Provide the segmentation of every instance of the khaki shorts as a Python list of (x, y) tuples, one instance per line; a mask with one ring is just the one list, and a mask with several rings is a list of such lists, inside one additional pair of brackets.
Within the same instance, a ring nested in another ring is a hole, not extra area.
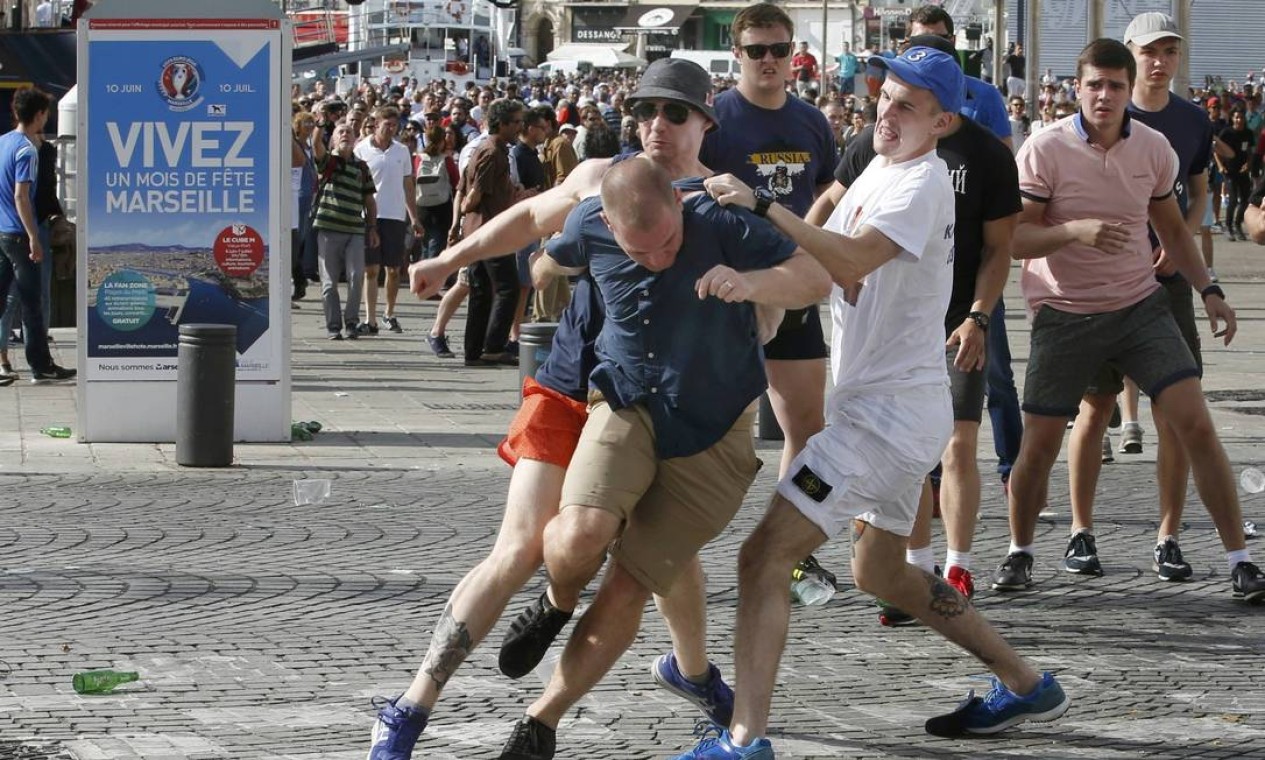
[(622, 521), (622, 530), (612, 552), (621, 565), (653, 593), (666, 595), (682, 570), (704, 545), (723, 531), (741, 506), (761, 464), (755, 453), (752, 436), (754, 409), (748, 409), (720, 441), (700, 453), (686, 457), (659, 459), (655, 454), (653, 425), (648, 412), (639, 405), (614, 412), (605, 401), (594, 404), (565, 477), (561, 502), (564, 509), (574, 506), (594, 507), (612, 513)]

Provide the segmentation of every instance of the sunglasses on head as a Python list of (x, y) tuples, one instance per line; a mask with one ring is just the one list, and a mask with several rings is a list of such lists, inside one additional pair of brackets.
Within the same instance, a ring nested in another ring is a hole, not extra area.
[(762, 44), (753, 44), (741, 46), (741, 48), (750, 59), (757, 60), (763, 59), (767, 53), (772, 52), (773, 56), (778, 59), (785, 58), (791, 54), (792, 46), (790, 42), (782, 42), (784, 43)]
[(639, 124), (651, 121), (661, 113), (669, 122), (675, 125), (683, 125), (690, 117), (690, 108), (683, 104), (675, 102), (666, 102), (661, 104), (645, 101), (640, 101), (633, 106), (631, 110), (632, 115)]

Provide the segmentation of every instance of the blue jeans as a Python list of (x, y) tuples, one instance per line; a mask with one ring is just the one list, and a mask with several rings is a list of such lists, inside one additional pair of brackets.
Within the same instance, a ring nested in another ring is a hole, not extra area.
[[(52, 370), (54, 362), (49, 349), (42, 307), (41, 280), (37, 264), (30, 260), (29, 238), (25, 235), (0, 233), (0, 288), (0, 293), (7, 293), (15, 285), (20, 298), (22, 318), (25, 333), (24, 340), (25, 353), (28, 365), (34, 372), (47, 372)], [(0, 307), (0, 317), (9, 311), (7, 304)]]
[(1011, 365), (1012, 360), (1005, 325), (1005, 302), (999, 299), (991, 316), (987, 340), (988, 361), (986, 370), (987, 390), (987, 406), (993, 431), (994, 446), (998, 459), (997, 471), (1003, 481), (1007, 480), (1019, 452), (1023, 430), (1020, 406)]
[[(40, 241), (45, 255), (38, 267), (42, 297), (42, 314), (46, 329), (51, 325), (51, 283), (53, 268), (51, 248), (51, 231), (47, 222), (39, 226)], [(9, 339), (14, 323), (18, 318), (21, 300), (16, 283), (9, 288), (7, 302), (0, 317), (0, 352), (8, 349)], [(26, 326), (25, 331), (30, 333), (30, 328)]]

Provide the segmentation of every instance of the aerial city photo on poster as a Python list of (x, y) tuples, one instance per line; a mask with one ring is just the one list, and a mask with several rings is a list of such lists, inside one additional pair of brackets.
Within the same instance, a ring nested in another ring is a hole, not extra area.
[(270, 213), (268, 198), (270, 184), (269, 145), (270, 48), (260, 36), (237, 32), (227, 39), (150, 40), (95, 38), (91, 45), (90, 87), (92, 92), (88, 170), (88, 353), (90, 370), (96, 379), (167, 379), (174, 374), (179, 325), (198, 322), (236, 325), (239, 368), (247, 375), (266, 370), (271, 362), (269, 341), (259, 341), (269, 330)]

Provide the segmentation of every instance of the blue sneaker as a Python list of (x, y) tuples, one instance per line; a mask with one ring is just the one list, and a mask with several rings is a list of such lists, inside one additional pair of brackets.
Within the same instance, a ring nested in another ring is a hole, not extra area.
[[(746, 758), (750, 760), (774, 760), (775, 756), (770, 741), (766, 738), (758, 738), (747, 746), (735, 746), (728, 731), (706, 722), (701, 722), (696, 725), (694, 734), (703, 738), (691, 751), (677, 756), (671, 760), (730, 760), (738, 758)], [(719, 731), (719, 736), (709, 736), (709, 733)]]
[(400, 708), (395, 705), (399, 697), (393, 700), (380, 697), (373, 699), (373, 705), (380, 708), (372, 730), (370, 749), (366, 760), (410, 760), (414, 746), (427, 723), (429, 712), (420, 708), (410, 707)]
[(993, 734), (1025, 721), (1047, 722), (1057, 719), (1069, 708), (1070, 701), (1051, 673), (1042, 673), (1041, 681), (1033, 693), (1025, 697), (1016, 696), (998, 680), (993, 678), (993, 687), (984, 698), (976, 697), (973, 689), (953, 712), (929, 719), (924, 726), (927, 733), (942, 737), (958, 737), (971, 734)]
[(682, 675), (677, 665), (674, 654), (668, 653), (657, 658), (652, 665), (651, 673), (655, 682), (661, 687), (690, 702), (700, 709), (711, 722), (723, 728), (727, 728), (731, 722), (734, 702), (733, 691), (722, 679), (719, 669), (714, 665), (709, 663), (709, 683), (704, 686), (695, 685)]

